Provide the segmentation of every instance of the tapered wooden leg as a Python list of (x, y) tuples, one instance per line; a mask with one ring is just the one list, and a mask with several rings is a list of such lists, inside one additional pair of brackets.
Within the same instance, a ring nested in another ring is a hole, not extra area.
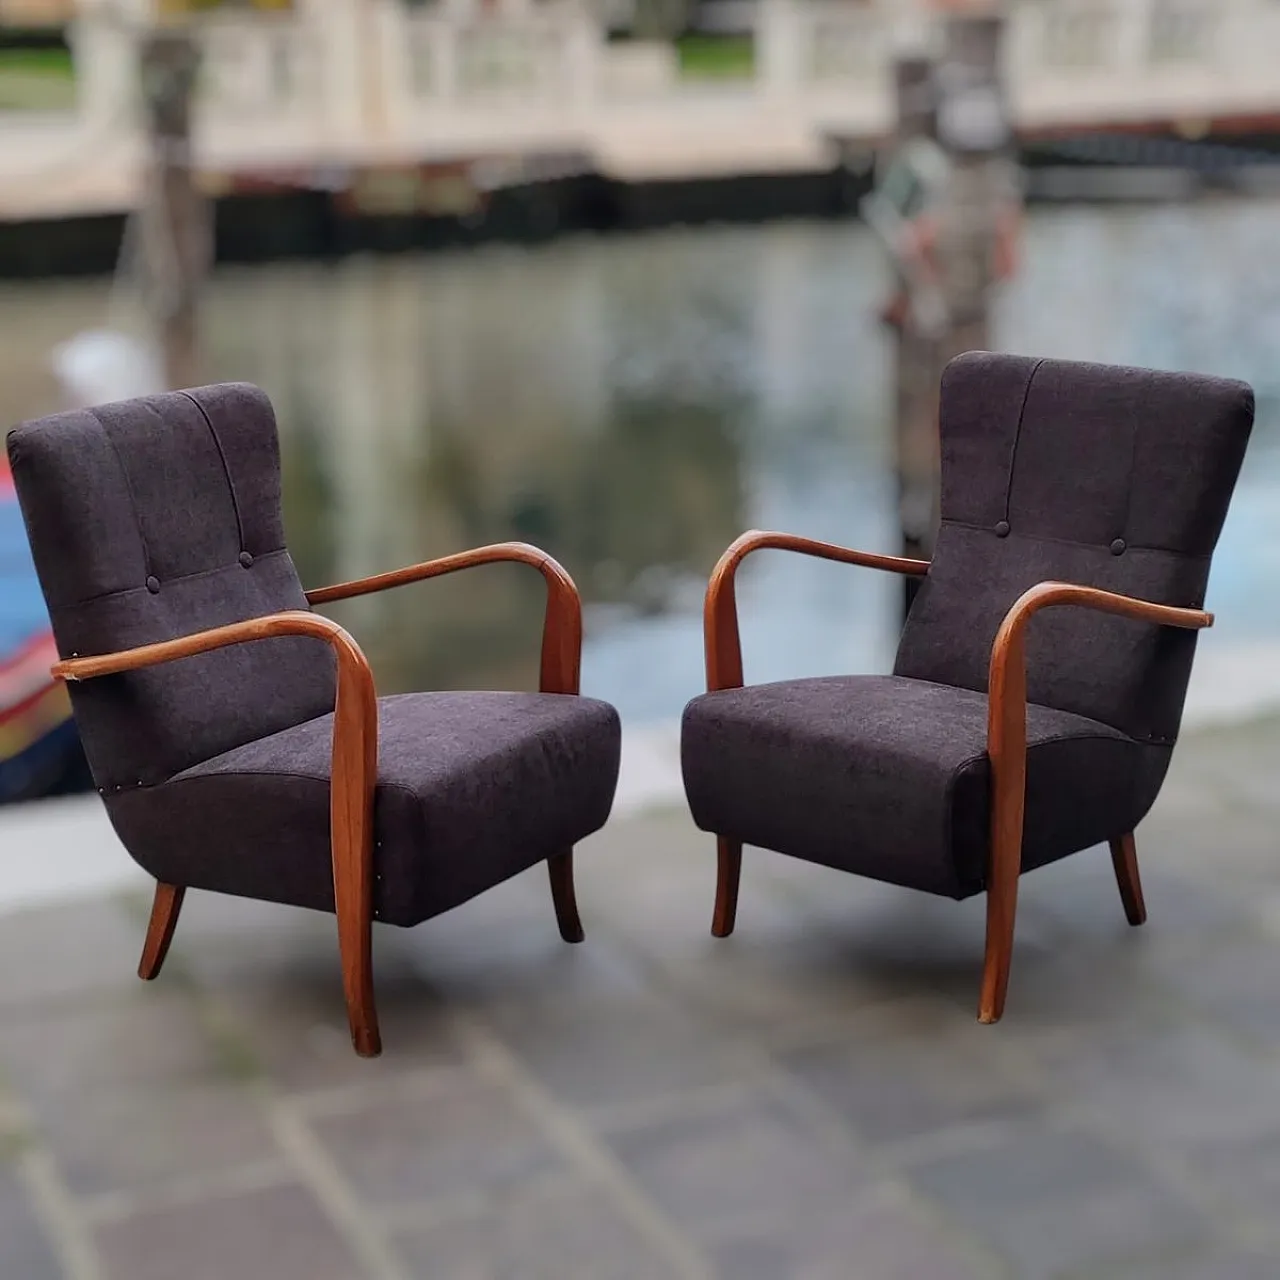
[(717, 886), (712, 927), (713, 936), (723, 938), (730, 936), (735, 926), (742, 858), (742, 843), (724, 836), (717, 836), (718, 871)]
[(153, 979), (159, 974), (168, 952), (184, 898), (185, 887), (157, 882), (150, 919), (138, 971), (139, 977), (148, 981)]
[(548, 869), (554, 908), (558, 925), (562, 938), (569, 943), (583, 942), (585, 935), (577, 907), (573, 871), (573, 853), (571, 849), (548, 859)]
[(372, 978), (372, 922), (370, 913), (360, 914), (350, 909), (352, 904), (339, 900), (337, 914), (340, 956), (343, 974), (344, 991), (353, 1045), (358, 1056), (370, 1058), (379, 1056), (382, 1050)]
[(1114, 869), (1126, 917), (1130, 925), (1139, 926), (1146, 921), (1147, 915), (1136, 854), (1136, 845), (1133, 833), (1129, 833), (1110, 841), (1110, 846)]
[[(978, 1021), (984, 1024), (992, 1024), (999, 1021), (1004, 1011), (1009, 980), (1014, 938), (1020, 867), (1020, 847), (1010, 856), (996, 856), (992, 858), (993, 870), (1001, 870), (1004, 874), (992, 874), (988, 888), (985, 953)], [(1020, 846), (1021, 829), (1017, 833)]]
[(344, 992), (353, 1046), (360, 1057), (378, 1057), (382, 1051), (376, 1009), (372, 971), (373, 876), (364, 860), (345, 855), (335, 856), (335, 904)]

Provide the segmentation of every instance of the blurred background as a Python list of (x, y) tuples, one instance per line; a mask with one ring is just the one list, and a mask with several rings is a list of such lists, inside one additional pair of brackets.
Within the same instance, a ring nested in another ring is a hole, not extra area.
[[(877, 551), (927, 553), (935, 517), (937, 379), (948, 356), (973, 347), (1223, 374), (1257, 389), (1257, 428), (1216, 559), (1207, 605), (1220, 621), (1200, 643), (1187, 726), (1241, 726), (1280, 702), (1280, 560), (1280, 0), (403, 0), (160, 0), (0, 0), (0, 418), (5, 426), (61, 409), (206, 381), (251, 380), (271, 395), (281, 426), (288, 539), (305, 585), (320, 586), (504, 538), (536, 542), (567, 565), (587, 602), (583, 689), (617, 704), (626, 730), (620, 813), (679, 799), (678, 715), (703, 685), (701, 607), (708, 572), (729, 542), (748, 527), (776, 528)], [(89, 787), (62, 692), (46, 681), (52, 643), (11, 490), (0, 483), (0, 800), (13, 803), (0, 823), (0, 906), (135, 880), (99, 813), (60, 795)], [(422, 688), (534, 687), (543, 595), (538, 575), (497, 567), (335, 609), (366, 647), (383, 693)], [(744, 569), (738, 591), (748, 680), (887, 669), (903, 617), (903, 584), (884, 576), (770, 552)], [(46, 1274), (0, 1268), (5, 1280)]]
[[(161, 386), (244, 378), (262, 385), (276, 403), (284, 442), (288, 536), (309, 586), (508, 537), (539, 542), (572, 568), (589, 606), (584, 686), (620, 705), (638, 761), (647, 733), (670, 746), (675, 718), (701, 682), (700, 598), (721, 549), (745, 527), (778, 527), (868, 548), (927, 550), (932, 470), (926, 455), (937, 374), (948, 353), (976, 346), (1222, 373), (1250, 380), (1259, 393), (1259, 429), (1214, 574), (1212, 604), (1223, 616), (1193, 697), (1193, 710), (1280, 696), (1280, 606), (1252, 587), (1274, 553), (1280, 275), (1273, 227), (1280, 194), (1280, 6), (1272, 0), (1030, 0), (1005, 6), (824, 0), (497, 0), (304, 0), (150, 8), (144, 0), (2, 0), (0, 41), (0, 416), (7, 422)], [(384, 690), (532, 682), (540, 584), (503, 569), (351, 606)], [(747, 667), (754, 679), (884, 666), (901, 620), (900, 584), (826, 565), (763, 557), (747, 573)]]

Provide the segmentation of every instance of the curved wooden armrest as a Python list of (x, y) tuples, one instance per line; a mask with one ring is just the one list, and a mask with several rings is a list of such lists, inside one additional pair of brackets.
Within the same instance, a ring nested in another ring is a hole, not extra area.
[[(144, 668), (243, 643), (283, 636), (304, 636), (326, 641), (334, 651), (337, 659), (337, 683), (333, 730), (330, 799), (331, 848), (336, 908), (343, 954), (344, 982), (360, 988), (367, 1008), (372, 1008), (371, 980), (367, 963), (361, 971), (353, 956), (368, 947), (367, 933), (372, 912), (373, 882), (373, 819), (378, 749), (378, 707), (373, 676), (366, 658), (354, 639), (341, 626), (320, 615), (303, 611), (289, 611), (238, 622), (178, 638), (105, 655), (69, 658), (54, 665), (53, 676), (74, 682)], [(357, 1048), (363, 1055), (377, 1054), (380, 1044), (375, 1024), (353, 1028)]]
[(989, 672), (988, 750), (994, 764), (997, 756), (1008, 757), (1011, 750), (1025, 756), (1026, 663), (1025, 632), (1032, 617), (1043, 608), (1072, 605), (1153, 623), (1188, 629), (1202, 629), (1213, 625), (1213, 615), (1202, 610), (1163, 605), (1092, 587), (1060, 582), (1043, 582), (1027, 590), (1010, 608), (993, 642)]
[(289, 611), (250, 619), (173, 639), (100, 656), (74, 657), (60, 661), (50, 669), (54, 677), (73, 682), (159, 665), (233, 645), (284, 636), (303, 636), (323, 640), (333, 648), (338, 663), (332, 762), (332, 815), (336, 847), (337, 831), (360, 829), (372, 834), (371, 817), (377, 766), (377, 700), (373, 676), (367, 660), (355, 640), (338, 624), (320, 615), (302, 611)]
[(786, 533), (752, 530), (743, 534), (730, 545), (713, 569), (707, 589), (704, 612), (704, 631), (708, 690), (735, 688), (743, 685), (743, 672), (734, 578), (738, 567), (749, 554), (762, 549), (786, 550), (829, 560), (908, 575), (922, 575), (928, 572), (929, 562), (901, 557), (865, 552)]
[(547, 582), (547, 599), (541, 655), (540, 688), (545, 692), (575, 693), (579, 692), (582, 633), (582, 613), (580, 596), (572, 578), (556, 560), (535, 546), (518, 542), (507, 542), (478, 548), (350, 582), (320, 588), (307, 592), (307, 600), (315, 606), (385, 590), (485, 564), (504, 562), (525, 563), (539, 570)]
[[(1032, 617), (1043, 608), (1073, 605), (1153, 623), (1195, 630), (1211, 626), (1214, 616), (1202, 610), (1167, 606), (1091, 587), (1046, 581), (1029, 589), (1010, 608), (993, 642), (989, 669), (988, 750), (992, 773), (990, 863), (988, 869), (988, 935), (1011, 939), (1022, 853), (1026, 768), (1026, 628)], [(992, 962), (990, 949), (984, 983), (982, 1021), (995, 1021), (1003, 1006), (1010, 940), (997, 962)]]
[(323, 616), (304, 611), (287, 611), (233, 623), (169, 640), (103, 655), (77, 656), (61, 660), (51, 667), (52, 677), (74, 682), (166, 663), (228, 646), (281, 636), (309, 636), (324, 640), (334, 648), (341, 662), (345, 651), (348, 660), (368, 671), (367, 661), (355, 641), (342, 627)]

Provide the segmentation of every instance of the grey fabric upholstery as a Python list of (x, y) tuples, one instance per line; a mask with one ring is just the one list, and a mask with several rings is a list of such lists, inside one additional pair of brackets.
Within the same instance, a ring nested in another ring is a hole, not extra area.
[[(892, 678), (801, 681), (703, 695), (685, 709), (682, 751), (686, 789), (694, 819), (704, 830), (887, 881), (962, 898), (984, 888), (989, 769), (985, 754), (987, 678), (992, 642), (1009, 608), (1026, 589), (1043, 580), (1074, 581), (1169, 605), (1202, 607), (1210, 563), (1253, 426), (1254, 394), (1246, 384), (1211, 377), (972, 352), (950, 363), (941, 388), (942, 520), (934, 558), (904, 628)], [(1073, 608), (1054, 608), (1035, 617), (1028, 632), (1029, 759), (1023, 866), (1028, 870), (1131, 830), (1155, 801), (1177, 736), (1197, 634)]]
[[(942, 520), (932, 566), (910, 611), (894, 673), (985, 691), (992, 640), (1008, 608), (1024, 590), (1045, 578), (1077, 582), (1171, 605), (1202, 607), (1212, 557), (1239, 471), (1253, 422), (1254, 396), (1246, 384), (1200, 376), (972, 352), (951, 362), (942, 385)], [(1088, 716), (1150, 741), (1175, 741), (1198, 634), (1077, 609), (1055, 609), (1038, 616), (1029, 633), (1029, 699)]]
[[(380, 755), (375, 810), (376, 872), (375, 919), (410, 926), (459, 904), (572, 844), (606, 823), (619, 767), (619, 721), (613, 708), (598, 700), (568, 695), (476, 692), (407, 694), (380, 699)], [(140, 865), (162, 881), (332, 911), (333, 885), (329, 848), (329, 779), (333, 716), (328, 714), (189, 767), (161, 786), (124, 792), (111, 804), (116, 828)]]
[[(13, 475), (61, 656), (112, 652), (274, 612), (310, 608), (285, 545), (280, 506), (280, 460), (274, 414), (260, 389), (232, 384), (159, 395), (20, 425), (7, 438)], [(74, 713), (96, 783), (127, 850), (148, 870), (166, 882), (332, 910), (327, 784), (335, 686), (332, 652), (320, 640), (281, 637), (232, 647), (165, 665), (71, 685)], [(604, 703), (558, 695), (445, 694), (383, 699), (375, 853), (380, 918), (407, 925), (447, 908), (595, 831), (608, 817), (617, 780), (620, 730), (616, 713)]]
[[(263, 614), (309, 607), (285, 545), (280, 509), (280, 463), (273, 411), (263, 392), (247, 385), (225, 385), (162, 395), (75, 412), (18, 427), (8, 435), (8, 457), (61, 656), (99, 654), (173, 638)], [(235, 646), (175, 663), (71, 685), (73, 708), (95, 781), (109, 795), (126, 788), (155, 784), (202, 760), (333, 709), (334, 661), (324, 642), (291, 637)]]
[[(990, 765), (986, 754), (987, 700), (982, 693), (899, 677), (854, 677), (790, 681), (715, 692), (694, 700), (685, 714), (682, 743), (686, 786), (699, 826), (753, 844), (873, 878), (960, 899), (984, 889), (990, 812)], [(1028, 796), (1024, 870), (1133, 829), (1154, 802), (1170, 756), (1170, 748), (1139, 743), (1114, 728), (1059, 710), (1032, 706), (1028, 716)]]

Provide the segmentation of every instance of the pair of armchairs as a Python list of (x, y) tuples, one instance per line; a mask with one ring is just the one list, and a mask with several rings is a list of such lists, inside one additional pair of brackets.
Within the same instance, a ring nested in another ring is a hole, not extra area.
[[(620, 723), (613, 707), (579, 695), (581, 604), (572, 580), (552, 558), (524, 543), (494, 545), (338, 586), (303, 592), (282, 536), (278, 442), (271, 406), (258, 389), (237, 383), (160, 395), (26, 423), (8, 435), (9, 457), (67, 682), (96, 785), (126, 849), (158, 881), (139, 972), (147, 980), (159, 973), (188, 887), (335, 912), (353, 1047), (364, 1057), (381, 1052), (372, 981), (372, 922), (414, 926), (543, 861), (564, 940), (582, 940), (572, 873), (572, 846), (607, 822), (619, 773)], [(989, 916), (979, 1018), (993, 1023), (1004, 1009), (1020, 873), (1108, 841), (1129, 922), (1145, 919), (1132, 832), (1157, 797), (1174, 746), (1193, 657), (1210, 563), (1253, 423), (1253, 394), (1245, 384), (1202, 377), (971, 352), (950, 364), (941, 390), (942, 523), (932, 563), (863, 553), (778, 533), (746, 533), (716, 566), (706, 598), (707, 691), (685, 709), (681, 762), (694, 821), (718, 837), (719, 875), (712, 932), (732, 932), (744, 843), (958, 900), (986, 890)], [(529, 563), (548, 584), (539, 693), (421, 693), (378, 698), (368, 664), (352, 636), (311, 607), (502, 560)], [(737, 565), (767, 547), (922, 577), (891, 675), (807, 679), (744, 688), (734, 595)]]

